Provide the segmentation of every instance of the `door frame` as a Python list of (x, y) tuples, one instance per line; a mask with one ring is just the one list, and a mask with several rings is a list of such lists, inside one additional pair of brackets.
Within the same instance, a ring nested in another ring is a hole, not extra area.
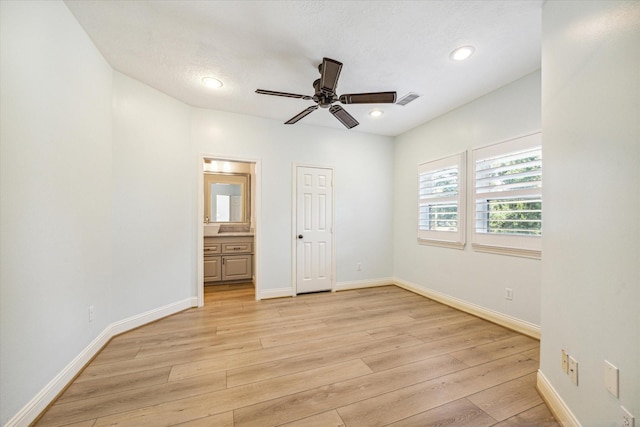
[(250, 163), (255, 164), (255, 186), (253, 182), (251, 186), (255, 196), (252, 208), (255, 216), (254, 245), (253, 257), (254, 263), (254, 281), (255, 299), (259, 301), (261, 292), (260, 268), (261, 216), (261, 160), (242, 157), (238, 157), (220, 154), (200, 153), (198, 156), (197, 174), (198, 172), (197, 204), (196, 233), (196, 271), (197, 307), (204, 307), (204, 232), (203, 228), (204, 220), (204, 174), (204, 163), (205, 159)]
[(332, 237), (331, 252), (331, 292), (336, 292), (336, 259), (335, 238), (336, 234), (335, 215), (336, 208), (335, 205), (335, 186), (336, 178), (335, 167), (328, 165), (323, 165), (304, 163), (294, 163), (292, 165), (292, 205), (291, 217), (292, 229), (291, 233), (292, 245), (292, 258), (291, 262), (292, 266), (291, 278), (292, 282), (292, 297), (297, 296), (297, 237), (298, 233), (297, 224), (297, 173), (298, 167), (302, 167), (322, 169), (327, 169), (332, 171), (332, 200), (331, 223), (331, 233)]

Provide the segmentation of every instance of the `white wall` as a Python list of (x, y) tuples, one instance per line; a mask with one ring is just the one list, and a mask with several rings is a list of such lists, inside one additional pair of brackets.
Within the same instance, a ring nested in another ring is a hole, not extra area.
[[(307, 126), (301, 123), (288, 127), (280, 122), (219, 111), (194, 109), (192, 113), (192, 138), (197, 151), (204, 155), (260, 160), (261, 200), (260, 258), (261, 290), (268, 294), (270, 290), (291, 289), (293, 285), (291, 256), (294, 242), (292, 232), (292, 164), (306, 164), (334, 167), (336, 221), (335, 226), (337, 282), (365, 281), (392, 277), (392, 235), (393, 147), (392, 138), (355, 132)], [(362, 262), (362, 271), (355, 271), (356, 262)], [(316, 114), (327, 113), (319, 110)]]
[[(417, 169), (419, 164), (540, 130), (540, 72), (538, 71), (414, 129), (396, 138), (394, 174), (394, 266), (395, 276), (423, 288), (435, 291), (535, 325), (540, 325), (540, 260), (474, 252), (471, 248), (469, 232), (472, 222), (467, 214), (467, 244), (464, 250), (453, 249), (417, 244)], [(504, 297), (506, 287), (513, 288), (513, 301), (507, 301)], [(466, 207), (473, 206), (470, 191)]]
[(113, 282), (112, 287), (119, 300), (113, 311), (114, 318), (124, 318), (194, 296), (196, 279), (196, 211), (197, 161), (190, 142), (190, 107), (116, 71), (114, 75), (113, 94)]
[[(28, 402), (99, 334), (110, 321), (108, 311), (113, 301), (111, 288), (111, 166), (111, 109), (112, 71), (63, 3), (46, 1), (15, 2), (1, 1), (0, 6), (0, 109), (1, 172), (0, 235), (1, 276), (0, 287), (0, 424), (4, 424)], [(96, 321), (88, 323), (88, 306), (96, 304)]]
[[(588, 2), (546, 1), (543, 11), (543, 69), (542, 80), (544, 171), (544, 227), (542, 281), (542, 326), (541, 371), (581, 424), (588, 426), (621, 426), (620, 404), (635, 414), (637, 426), (640, 413), (640, 224), (638, 217), (640, 202), (640, 3), (612, 1)], [(614, 398), (604, 387), (603, 363), (606, 358), (620, 369), (620, 398)], [(574, 386), (560, 368), (560, 351), (564, 348), (579, 361), (579, 386)]]

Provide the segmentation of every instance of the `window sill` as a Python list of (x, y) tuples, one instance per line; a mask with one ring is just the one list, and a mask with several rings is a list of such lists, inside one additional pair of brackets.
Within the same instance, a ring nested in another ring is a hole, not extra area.
[(461, 250), (465, 248), (465, 243), (457, 242), (452, 242), (435, 240), (418, 238), (417, 240), (420, 245), (435, 246)]
[(519, 257), (534, 259), (541, 259), (542, 252), (538, 250), (523, 249), (479, 244), (474, 243), (472, 246), (473, 250), (479, 252)]

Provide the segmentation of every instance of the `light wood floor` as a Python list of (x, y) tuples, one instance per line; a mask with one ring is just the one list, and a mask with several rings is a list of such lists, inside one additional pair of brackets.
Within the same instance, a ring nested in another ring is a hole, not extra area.
[(538, 341), (393, 286), (307, 295), (276, 300), (254, 301), (252, 284), (206, 287), (204, 308), (185, 311), (114, 338), (39, 420), (38, 426), (230, 426), (474, 426), (558, 426), (534, 388), (539, 361)]

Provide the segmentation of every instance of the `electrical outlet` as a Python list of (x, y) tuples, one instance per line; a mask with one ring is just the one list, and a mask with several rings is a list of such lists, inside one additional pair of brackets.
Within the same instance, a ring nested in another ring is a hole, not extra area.
[(356, 271), (361, 271), (362, 269), (362, 265), (359, 261), (357, 264), (356, 262)]
[(565, 350), (563, 348), (562, 350), (562, 371), (566, 374), (570, 373), (569, 372), (569, 357)]
[(634, 427), (634, 423), (635, 419), (633, 415), (625, 408), (621, 405), (622, 415), (622, 426), (625, 427)]
[(513, 300), (513, 290), (510, 288), (505, 288), (505, 299), (508, 300)]
[(89, 322), (92, 322), (94, 319), (94, 307), (95, 306), (91, 305), (88, 310), (89, 316)]
[(577, 386), (578, 384), (578, 362), (571, 356), (569, 356), (569, 376), (572, 382)]

